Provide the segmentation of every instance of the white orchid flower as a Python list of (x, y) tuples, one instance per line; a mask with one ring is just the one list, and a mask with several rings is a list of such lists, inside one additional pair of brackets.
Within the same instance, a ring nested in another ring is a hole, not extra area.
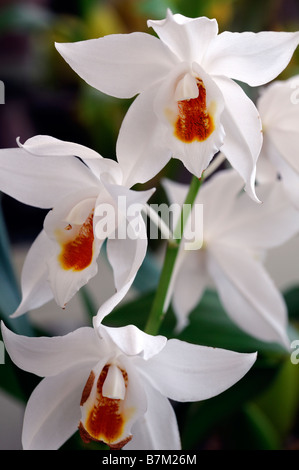
[(2, 324), (2, 333), (8, 354), (18, 367), (44, 378), (32, 393), (25, 411), (22, 440), (24, 450), (57, 450), (79, 427), (83, 441), (102, 441), (112, 448), (155, 450), (171, 450), (180, 448), (180, 439), (175, 414), (167, 398), (177, 401), (193, 401), (204, 400), (221, 393), (241, 379), (256, 361), (256, 353), (246, 354), (220, 349), (195, 345), (174, 339), (167, 340), (164, 336), (151, 336), (131, 325), (119, 328), (106, 327), (100, 324), (97, 328), (83, 327), (64, 336), (48, 338), (44, 337), (34, 338), (16, 335)]
[(299, 159), (298, 155), (299, 143), (299, 74), (287, 80), (281, 81), (276, 81), (263, 89), (257, 102), (257, 106), (262, 120), (264, 138), (261, 153), (258, 160), (257, 169), (257, 177), (259, 181), (274, 181), (278, 175), (282, 178), (283, 184), (288, 195), (297, 208), (299, 208)]
[[(185, 239), (189, 241), (187, 246), (182, 239), (171, 290), (173, 305), (178, 321), (178, 330), (184, 328), (188, 322), (188, 315), (199, 302), (205, 289), (213, 285), (217, 290), (226, 312), (239, 327), (254, 337), (265, 341), (278, 342), (289, 349), (289, 341), (287, 333), (287, 311), (282, 295), (276, 286), (263, 265), (264, 258), (268, 250), (284, 243), (299, 231), (299, 214), (290, 203), (279, 181), (275, 183), (258, 188), (263, 204), (256, 204), (242, 191), (242, 180), (234, 169), (219, 171), (210, 180), (203, 184), (195, 204), (203, 204), (203, 231), (202, 240), (197, 240), (191, 228), (194, 223), (191, 217), (184, 233)], [(187, 190), (186, 186), (166, 180), (164, 186), (171, 201), (182, 203)], [(194, 250), (189, 242), (194, 238)], [(185, 246), (189, 247), (186, 251)]]
[(179, 14), (173, 14), (168, 10), (166, 19), (148, 22), (160, 38), (145, 33), (117, 34), (80, 42), (56, 44), (57, 50), (74, 70), (90, 85), (107, 94), (120, 98), (129, 98), (138, 94), (123, 121), (117, 144), (118, 159), (125, 169), (125, 180), (129, 182), (133, 174), (138, 170), (140, 182), (147, 181), (161, 170), (171, 157), (179, 158), (189, 171), (199, 178), (217, 151), (221, 150), (246, 183), (246, 189), (252, 198), (256, 198), (254, 184), (257, 159), (262, 145), (261, 125), (257, 109), (234, 79), (255, 86), (264, 84), (275, 78), (287, 65), (299, 41), (299, 32), (293, 33), (282, 32), (238, 33), (225, 32), (218, 34), (217, 20), (204, 17), (192, 19)]
[(146, 228), (141, 213), (141, 209), (153, 191), (136, 192), (123, 185), (123, 175), (119, 164), (112, 160), (103, 158), (97, 153), (83, 146), (63, 141), (47, 136), (37, 136), (28, 140), (20, 148), (0, 150), (0, 190), (23, 203), (41, 208), (51, 209), (46, 216), (43, 229), (31, 246), (23, 267), (21, 281), (22, 301), (12, 316), (18, 316), (28, 311), (39, 307), (54, 297), (59, 306), (64, 307), (74, 294), (96, 274), (98, 269), (97, 258), (104, 242), (108, 237), (107, 248), (108, 259), (113, 268), (116, 292), (110, 299), (111, 305), (118, 303), (128, 290), (145, 256), (147, 248)]

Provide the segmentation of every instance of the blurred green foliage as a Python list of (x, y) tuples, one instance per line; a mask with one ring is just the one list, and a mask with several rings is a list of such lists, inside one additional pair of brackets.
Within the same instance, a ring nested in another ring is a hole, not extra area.
[[(0, 11), (0, 51), (1, 69), (0, 78), (6, 84), (6, 105), (1, 108), (0, 121), (0, 148), (15, 146), (15, 140), (19, 135), (22, 141), (38, 133), (49, 134), (62, 139), (81, 143), (95, 149), (105, 157), (115, 158), (115, 145), (119, 127), (131, 101), (111, 98), (89, 87), (73, 72), (56, 51), (53, 42), (69, 42), (97, 37), (112, 33), (128, 33), (134, 31), (145, 31), (151, 33), (146, 24), (147, 18), (158, 19), (165, 17), (166, 9), (192, 17), (203, 16), (216, 17), (220, 30), (243, 31), (277, 30), (294, 31), (299, 29), (299, 6), (297, 0), (151, 0), (75, 0), (71, 1), (3, 1)], [(189, 404), (175, 404), (184, 449), (299, 449), (299, 365), (292, 364), (289, 356), (276, 345), (259, 342), (245, 334), (230, 322), (215, 293), (210, 290), (190, 316), (190, 324), (178, 337), (183, 340), (205, 345), (249, 352), (259, 350), (257, 363), (245, 378), (225, 393), (205, 402)], [(8, 318), (19, 302), (19, 287), (12, 268), (10, 253), (15, 241), (32, 240), (41, 227), (43, 216), (36, 212), (26, 212), (22, 205), (3, 197), (4, 219), (0, 213), (0, 317), (16, 332), (28, 335), (36, 334), (25, 316), (15, 321)], [(141, 292), (138, 299), (119, 308), (104, 321), (108, 324), (118, 326), (129, 322), (143, 328), (152, 303), (159, 270), (149, 255), (136, 280), (135, 287)], [(7, 359), (5, 366), (0, 366), (0, 388), (26, 402), (37, 380), (19, 370)], [(295, 286), (285, 294), (291, 322), (290, 331), (291, 337), (298, 337), (299, 313), (299, 287)], [(173, 161), (162, 171), (163, 175), (182, 180), (189, 178), (180, 164)], [(169, 309), (160, 333), (173, 338), (175, 322), (173, 312)], [(289, 66), (282, 74), (282, 79), (299, 73), (299, 50), (297, 50)], [(87, 289), (81, 291), (87, 313), (94, 314), (95, 305)], [(148, 186), (157, 185), (156, 199), (164, 197), (159, 188), (160, 173)], [(83, 448), (76, 436), (63, 448)], [(153, 243), (151, 249), (157, 249)]]

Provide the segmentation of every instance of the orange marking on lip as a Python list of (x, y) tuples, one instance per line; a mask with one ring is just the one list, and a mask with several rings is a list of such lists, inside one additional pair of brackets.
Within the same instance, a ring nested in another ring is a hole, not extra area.
[[(122, 411), (123, 400), (109, 398), (102, 395), (102, 388), (108, 372), (109, 365), (106, 365), (101, 372), (96, 385), (96, 397), (93, 406), (89, 411), (88, 416), (84, 423), (81, 421), (79, 425), (79, 429), (82, 440), (87, 443), (92, 440), (97, 441), (101, 441), (115, 449), (123, 447), (131, 438), (130, 436), (121, 439), (122, 435), (124, 431), (125, 421)], [(86, 402), (91, 391), (95, 377), (92, 372), (83, 391), (81, 402), (81, 407)], [(126, 385), (127, 383), (127, 375), (123, 370), (122, 372)]]
[[(59, 256), (59, 261), (63, 269), (67, 270), (80, 271), (84, 269), (89, 266), (92, 260), (93, 252), (93, 243), (94, 239), (93, 226), (93, 211), (80, 228), (78, 233), (74, 239), (65, 243)], [(70, 224), (66, 228), (66, 230), (70, 230), (72, 228)]]
[(175, 123), (175, 131), (174, 133), (177, 138), (185, 143), (190, 143), (194, 141), (205, 141), (215, 129), (212, 116), (208, 113), (206, 105), (206, 90), (201, 79), (197, 79), (197, 85), (199, 93), (198, 97), (187, 100), (178, 101), (178, 117)]

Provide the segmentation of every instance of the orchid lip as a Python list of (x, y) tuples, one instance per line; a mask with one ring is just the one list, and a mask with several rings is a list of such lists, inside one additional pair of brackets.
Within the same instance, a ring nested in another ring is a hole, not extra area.
[(86, 268), (91, 264), (93, 257), (94, 234), (93, 229), (93, 210), (91, 212), (83, 224), (78, 228), (74, 228), (72, 224), (68, 223), (64, 228), (65, 231), (70, 232), (73, 230), (74, 234), (73, 237), (61, 243), (62, 248), (58, 258), (61, 267), (66, 270), (81, 271)]
[[(197, 91), (197, 96), (192, 88), (191, 91), (190, 83), (186, 84), (187, 80), (189, 82), (192, 77), (187, 74), (179, 83), (181, 89), (185, 84), (185, 93), (189, 93), (190, 98), (185, 99), (178, 101), (178, 113), (176, 121), (174, 125), (174, 135), (180, 140), (186, 143), (190, 143), (194, 141), (198, 141), (201, 142), (206, 140), (215, 129), (214, 121), (210, 112), (207, 108), (206, 99), (206, 90), (203, 81), (199, 78), (194, 79), (193, 81), (196, 85)], [(180, 85), (183, 79), (184, 83)], [(176, 92), (178, 95), (178, 86)], [(190, 90), (186, 90), (188, 86)]]
[(79, 431), (83, 442), (100, 441), (105, 443), (111, 448), (117, 449), (121, 448), (132, 438), (131, 434), (126, 432), (126, 423), (130, 414), (124, 407), (128, 382), (128, 376), (125, 370), (121, 369), (120, 366), (114, 363), (109, 363), (104, 366), (100, 372), (92, 369), (83, 391), (80, 406), (81, 406), (82, 418), (79, 424)]

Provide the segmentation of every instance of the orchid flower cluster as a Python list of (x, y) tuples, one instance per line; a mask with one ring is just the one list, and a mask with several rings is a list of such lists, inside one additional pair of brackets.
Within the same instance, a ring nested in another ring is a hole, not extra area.
[[(188, 326), (190, 313), (200, 301), (205, 290), (212, 282), (228, 315), (238, 327), (262, 341), (276, 342), (289, 349), (288, 316), (284, 299), (263, 264), (266, 251), (284, 243), (299, 233), (299, 166), (297, 156), (299, 140), (299, 108), (292, 100), (299, 78), (271, 83), (286, 67), (299, 43), (299, 32), (218, 33), (217, 21), (203, 17), (192, 19), (169, 11), (165, 19), (147, 21), (154, 33), (115, 34), (82, 42), (56, 44), (57, 50), (74, 71), (91, 86), (104, 93), (120, 99), (134, 98), (121, 125), (116, 145), (116, 161), (77, 143), (66, 142), (46, 135), (35, 136), (14, 148), (0, 150), (0, 190), (23, 203), (48, 210), (42, 230), (30, 248), (23, 267), (21, 281), (22, 299), (12, 318), (18, 317), (54, 299), (63, 310), (72, 297), (97, 273), (99, 256), (105, 245), (114, 276), (115, 293), (99, 307), (91, 326), (84, 326), (63, 336), (51, 337), (29, 337), (16, 334), (2, 323), (2, 334), (8, 354), (18, 367), (43, 378), (30, 397), (25, 412), (22, 441), (24, 449), (59, 449), (78, 429), (84, 442), (101, 441), (113, 449), (181, 449), (180, 436), (174, 409), (170, 401), (187, 402), (204, 400), (221, 393), (243, 378), (256, 361), (256, 352), (244, 353), (194, 344), (160, 335), (159, 329), (170, 303), (175, 311), (177, 332)], [(147, 254), (148, 240), (144, 214), (156, 220), (148, 203), (155, 189), (137, 190), (135, 185), (147, 183), (162, 170), (171, 158), (179, 159), (192, 177), (190, 185), (167, 179), (161, 181), (169, 202), (182, 208), (173, 218), (162, 271), (152, 311), (139, 313), (149, 317), (144, 331), (131, 324), (119, 327), (105, 326), (105, 319), (128, 293)], [(256, 106), (237, 81), (253, 87), (264, 86)], [(192, 229), (198, 225), (197, 205), (204, 208), (198, 233)], [(183, 217), (184, 206), (190, 207), (187, 217)], [(218, 169), (224, 161), (227, 167)]]

